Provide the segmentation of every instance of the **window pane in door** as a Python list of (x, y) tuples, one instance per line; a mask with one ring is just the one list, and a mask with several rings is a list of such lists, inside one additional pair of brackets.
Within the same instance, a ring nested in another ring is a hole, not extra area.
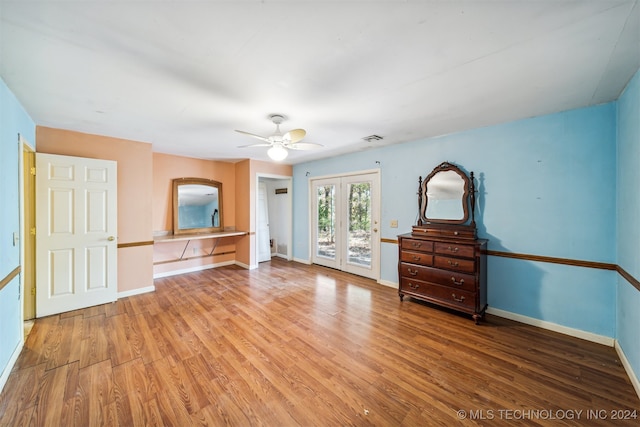
[(346, 262), (369, 267), (371, 264), (371, 184), (367, 182), (348, 184), (348, 222), (349, 226), (348, 233), (348, 258)]
[(332, 259), (336, 258), (336, 243), (335, 239), (336, 225), (335, 198), (335, 185), (326, 185), (317, 187), (317, 228), (317, 234), (316, 255)]

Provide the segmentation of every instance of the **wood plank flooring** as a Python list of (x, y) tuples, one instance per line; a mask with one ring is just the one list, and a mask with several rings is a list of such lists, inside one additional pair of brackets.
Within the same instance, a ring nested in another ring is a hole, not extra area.
[[(484, 323), (476, 327), (470, 318), (407, 299), (401, 303), (395, 290), (362, 278), (328, 269), (275, 259), (251, 271), (233, 266), (156, 280), (156, 292), (120, 299), (115, 303), (37, 319), (0, 398), (0, 426), (187, 426), (192, 425), (291, 426), (574, 425), (638, 425), (640, 403), (614, 349), (488, 315)], [(611, 420), (617, 415), (632, 419)]]

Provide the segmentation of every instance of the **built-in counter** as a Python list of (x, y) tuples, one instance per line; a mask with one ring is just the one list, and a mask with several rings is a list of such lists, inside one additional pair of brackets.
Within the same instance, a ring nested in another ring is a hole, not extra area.
[(221, 238), (243, 236), (249, 233), (245, 231), (223, 231), (223, 232), (189, 234), (183, 234), (175, 235), (173, 234), (157, 236), (154, 237), (154, 245), (157, 244), (175, 242), (185, 242), (185, 245), (179, 258), (169, 261), (163, 261), (168, 262), (180, 261), (184, 259), (184, 256), (191, 240), (213, 239), (213, 246), (208, 256), (216, 255), (212, 252), (214, 252)]

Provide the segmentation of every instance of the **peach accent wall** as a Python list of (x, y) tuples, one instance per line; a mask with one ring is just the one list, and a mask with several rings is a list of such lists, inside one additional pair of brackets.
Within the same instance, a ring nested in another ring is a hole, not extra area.
[[(237, 228), (236, 217), (236, 188), (235, 163), (198, 159), (160, 153), (153, 153), (153, 227), (154, 233), (172, 233), (173, 227), (173, 209), (172, 182), (173, 178), (193, 177), (212, 179), (222, 183), (223, 224), (225, 228)], [(237, 237), (221, 238), (215, 249), (215, 253), (224, 255), (207, 256), (214, 247), (214, 239), (192, 240), (184, 254), (184, 261), (174, 261), (182, 255), (186, 242), (173, 242), (156, 244), (154, 248), (153, 267), (154, 275), (158, 276), (173, 272), (191, 271), (235, 262), (236, 244)], [(162, 263), (171, 260), (175, 262)]]
[[(134, 244), (134, 246), (118, 248), (118, 292), (129, 291), (153, 286), (153, 275), (207, 268), (236, 262), (248, 268), (257, 268), (255, 246), (256, 174), (269, 174), (283, 176), (292, 176), (292, 166), (251, 160), (246, 160), (235, 163), (191, 158), (152, 152), (151, 144), (66, 130), (43, 127), (36, 127), (36, 144), (38, 152), (118, 161), (118, 244)], [(176, 262), (162, 263), (179, 258), (184, 248), (184, 243), (166, 243), (150, 246), (155, 232), (172, 232), (172, 178), (197, 177), (213, 179), (223, 183), (223, 221), (225, 227), (249, 232), (249, 236), (225, 238), (218, 243), (215, 252), (223, 254), (212, 257), (207, 256), (213, 247), (213, 239), (191, 242), (184, 256), (192, 259)]]
[(254, 247), (255, 231), (252, 227), (251, 214), (251, 201), (254, 197), (251, 192), (250, 174), (251, 168), (251, 160), (245, 160), (240, 162), (236, 163), (235, 175), (236, 187), (239, 197), (236, 198), (236, 221), (238, 230), (249, 231), (249, 236), (245, 236), (243, 239), (239, 239), (236, 245), (236, 261), (247, 268), (252, 268), (253, 264), (251, 247)]
[(141, 246), (118, 248), (118, 291), (122, 292), (153, 286), (153, 277), (151, 260), (154, 247), (148, 243), (153, 240), (152, 223), (152, 199), (151, 192), (153, 175), (152, 162), (152, 144), (122, 139), (38, 126), (36, 130), (36, 142), (37, 152), (118, 161), (118, 244), (140, 244)]
[(173, 227), (172, 210), (172, 180), (175, 178), (192, 177), (212, 179), (223, 183), (223, 224), (225, 228), (236, 226), (235, 215), (235, 199), (236, 195), (235, 174), (235, 163), (198, 159), (159, 153), (153, 153), (153, 232), (164, 231), (172, 231)]

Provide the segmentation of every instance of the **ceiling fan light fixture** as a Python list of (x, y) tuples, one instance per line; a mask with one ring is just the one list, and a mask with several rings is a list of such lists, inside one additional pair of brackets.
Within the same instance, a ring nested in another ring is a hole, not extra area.
[(268, 156), (273, 160), (276, 161), (281, 161), (285, 159), (288, 155), (288, 152), (283, 146), (279, 145), (273, 145), (267, 152)]

